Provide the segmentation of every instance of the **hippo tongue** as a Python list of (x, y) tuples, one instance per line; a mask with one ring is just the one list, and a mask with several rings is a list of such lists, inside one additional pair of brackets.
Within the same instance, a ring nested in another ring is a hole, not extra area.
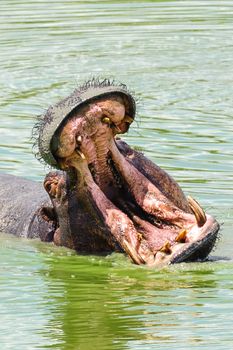
[(112, 158), (117, 169), (124, 179), (127, 185), (127, 187), (140, 207), (146, 212), (155, 216), (160, 219), (168, 222), (182, 228), (183, 226), (189, 224), (190, 226), (196, 223), (193, 216), (181, 210), (177, 207), (165, 197), (163, 193), (132, 165), (129, 163), (119, 151), (114, 141), (110, 145), (111, 155), (112, 153)]

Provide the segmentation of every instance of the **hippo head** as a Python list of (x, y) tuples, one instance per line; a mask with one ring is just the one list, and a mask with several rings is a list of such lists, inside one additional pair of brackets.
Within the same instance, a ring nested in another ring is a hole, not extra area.
[(136, 107), (135, 100), (124, 85), (104, 80), (105, 81), (92, 80), (73, 92), (68, 98), (49, 108), (39, 124), (38, 143), (39, 153), (46, 163), (62, 171), (49, 173), (45, 179), (45, 187), (51, 198), (57, 217), (59, 227), (54, 236), (54, 242), (84, 252), (98, 252), (123, 251), (137, 264), (146, 264), (154, 266), (161, 264), (205, 259), (214, 246), (220, 226), (215, 219), (204, 212), (198, 203), (190, 197), (186, 198), (179, 186), (166, 172), (154, 164), (141, 153), (132, 149), (124, 142), (119, 139), (118, 135), (127, 132), (135, 117)]

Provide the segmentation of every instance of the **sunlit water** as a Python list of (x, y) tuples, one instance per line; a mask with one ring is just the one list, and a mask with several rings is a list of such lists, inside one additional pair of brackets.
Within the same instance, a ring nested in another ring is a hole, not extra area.
[(70, 93), (79, 83), (92, 76), (108, 76), (128, 84), (139, 101), (137, 122), (124, 138), (132, 145), (139, 147), (145, 154), (175, 177), (186, 192), (199, 200), (206, 209), (224, 223), (219, 243), (213, 254), (215, 261), (203, 263), (182, 264), (157, 270), (134, 266), (124, 256), (116, 254), (108, 257), (78, 256), (71, 251), (35, 241), (21, 240), (4, 234), (0, 235), (0, 301), (1, 305), (0, 340), (1, 349), (125, 349), (233, 349), (233, 265), (232, 261), (233, 173), (233, 121), (232, 101), (233, 91), (233, 5), (232, 1), (119, 1), (51, 1), (1, 0), (0, 7), (0, 75), (1, 151), (0, 171), (42, 181), (46, 169), (32, 156), (30, 134), (36, 115), (40, 114), (50, 105)]

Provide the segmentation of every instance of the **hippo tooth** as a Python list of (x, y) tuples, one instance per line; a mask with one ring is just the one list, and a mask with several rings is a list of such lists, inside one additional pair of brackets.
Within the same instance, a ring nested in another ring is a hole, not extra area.
[(77, 137), (77, 142), (81, 143), (82, 141), (82, 136), (80, 135), (78, 136)]
[(85, 155), (79, 150), (76, 150), (77, 154), (79, 154), (79, 155), (84, 161), (86, 159)]
[(134, 120), (133, 118), (127, 115), (124, 117), (124, 122), (132, 123)]
[(103, 123), (107, 124), (111, 124), (111, 121), (109, 117), (103, 117), (102, 120)]
[(132, 246), (130, 246), (128, 242), (124, 239), (122, 243), (122, 246), (126, 253), (130, 256), (133, 261), (134, 262), (139, 265), (145, 263), (144, 259), (140, 256)]
[(184, 243), (187, 235), (187, 231), (186, 229), (182, 229), (177, 236), (175, 240), (175, 241), (180, 243)]
[(205, 223), (207, 219), (204, 211), (201, 207), (197, 201), (190, 196), (187, 197), (190, 208), (195, 216), (197, 223), (198, 227), (202, 227)]
[(114, 128), (116, 132), (122, 133), (122, 130), (116, 125), (114, 125)]
[(143, 238), (143, 237), (142, 233), (138, 232), (137, 231), (137, 236), (140, 242), (142, 240)]
[(170, 254), (171, 252), (171, 244), (168, 240), (167, 243), (166, 241), (162, 247), (159, 251), (164, 253), (166, 254)]

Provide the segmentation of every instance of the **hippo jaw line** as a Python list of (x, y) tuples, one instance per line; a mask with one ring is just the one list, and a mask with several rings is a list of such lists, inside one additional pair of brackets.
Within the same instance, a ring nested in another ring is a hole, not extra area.
[[(147, 264), (151, 266), (203, 259), (208, 255), (215, 243), (219, 227), (218, 223), (210, 216), (205, 214), (199, 205), (192, 199), (187, 200), (178, 186), (171, 182), (175, 189), (175, 194), (170, 198), (167, 189), (160, 181), (158, 185), (137, 167), (135, 160), (139, 154), (135, 151), (129, 152), (124, 150), (124, 144), (116, 139), (117, 134), (126, 132), (134, 118), (128, 114), (127, 105), (123, 99), (118, 94), (98, 99), (75, 112), (56, 132), (51, 143), (52, 152), (61, 169), (67, 171), (69, 182), (67, 193), (68, 203), (69, 230), (74, 242), (78, 242), (79, 228), (84, 213), (75, 217), (75, 207), (79, 208), (81, 213), (84, 208), (90, 217), (90, 223), (82, 224), (81, 226), (87, 236), (93, 229), (97, 239), (101, 237), (112, 250), (119, 250), (125, 252), (137, 264)], [(74, 243), (74, 248), (79, 250), (78, 243)], [(176, 193), (181, 200), (176, 199)], [(96, 223), (95, 229), (92, 224)]]

